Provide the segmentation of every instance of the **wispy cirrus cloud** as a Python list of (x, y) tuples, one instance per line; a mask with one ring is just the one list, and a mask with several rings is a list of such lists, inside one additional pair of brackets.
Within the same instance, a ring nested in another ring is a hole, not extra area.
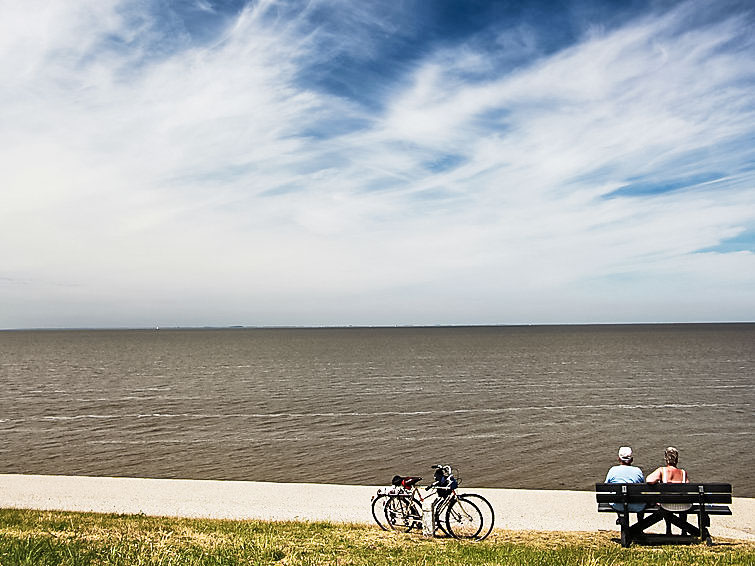
[[(541, 48), (530, 23), (506, 22), (504, 29), (471, 29), (448, 40), (421, 41), (418, 7), (411, 4), (320, 2), (255, 2), (224, 14), (211, 2), (197, 3), (194, 12), (217, 19), (213, 34), (196, 34), (179, 11), (128, 2), (30, 3), (9, 7), (0, 28), (0, 136), (2, 255), (0, 290), (8, 300), (0, 326), (194, 324), (340, 324), (547, 322), (752, 319), (753, 314), (755, 204), (752, 11), (744, 7), (723, 15), (696, 1), (606, 27), (590, 26), (559, 49)], [(1, 284), (10, 279), (33, 282), (22, 287)], [(396, 53), (396, 43), (412, 48), (407, 54)]]

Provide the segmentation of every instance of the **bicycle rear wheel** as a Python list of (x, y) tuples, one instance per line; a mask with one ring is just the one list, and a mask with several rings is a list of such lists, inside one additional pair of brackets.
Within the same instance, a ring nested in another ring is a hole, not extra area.
[(371, 507), (372, 509), (372, 515), (379, 527), (383, 530), (389, 530), (386, 519), (385, 508), (388, 498), (388, 496), (384, 494), (380, 494), (373, 498)]
[(485, 539), (492, 531), (495, 520), (495, 514), (492, 506), (488, 500), (479, 494), (468, 493), (459, 495), (458, 497), (472, 502), (477, 506), (481, 513), (483, 518), (483, 525), (481, 530), (477, 537), (480, 540)]
[(454, 538), (475, 539), (479, 537), (483, 527), (483, 517), (482, 513), (476, 504), (471, 501), (457, 497), (451, 503), (446, 514), (445, 522), (448, 531)]
[(422, 520), (422, 515), (421, 504), (417, 501), (407, 496), (389, 496), (388, 500), (385, 505), (385, 513), (386, 521), (390, 529), (407, 532), (416, 527), (421, 528)]

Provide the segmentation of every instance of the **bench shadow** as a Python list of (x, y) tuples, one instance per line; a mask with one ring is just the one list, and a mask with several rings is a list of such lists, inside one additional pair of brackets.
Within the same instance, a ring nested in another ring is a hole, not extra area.
[[(701, 541), (699, 537), (676, 535), (654, 534), (646, 534), (639, 538), (633, 538), (631, 542), (632, 546), (636, 545), (641, 546), (686, 545), (684, 546), (695, 545), (705, 545)], [(612, 541), (621, 544), (621, 538), (612, 538)], [(713, 546), (723, 546), (725, 543), (718, 544), (714, 542)]]

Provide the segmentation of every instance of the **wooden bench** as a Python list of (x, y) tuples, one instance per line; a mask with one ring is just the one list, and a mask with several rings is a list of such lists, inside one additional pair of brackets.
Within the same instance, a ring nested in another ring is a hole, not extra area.
[[(680, 542), (684, 539), (697, 538), (709, 545), (713, 543), (708, 530), (710, 524), (709, 515), (731, 515), (730, 505), (732, 494), (731, 484), (722, 483), (642, 484), (596, 483), (596, 496), (599, 512), (610, 512), (618, 514), (617, 524), (621, 525), (621, 543), (623, 547), (629, 547), (632, 541), (648, 541), (659, 536), (645, 533), (645, 529), (663, 520), (682, 529), (682, 535), (671, 536), (670, 541)], [(631, 525), (629, 515), (634, 512), (627, 511), (629, 504), (646, 504), (645, 508), (640, 514), (636, 523)], [(670, 511), (663, 508), (661, 504), (692, 504), (688, 511)], [(697, 527), (686, 521), (686, 516), (697, 515)], [(610, 504), (624, 504), (623, 511), (616, 511)]]

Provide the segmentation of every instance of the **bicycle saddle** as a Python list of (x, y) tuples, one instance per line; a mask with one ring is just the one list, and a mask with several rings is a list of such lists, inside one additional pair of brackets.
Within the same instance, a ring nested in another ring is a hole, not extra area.
[(395, 475), (391, 483), (396, 486), (400, 486), (406, 488), (410, 488), (414, 486), (418, 482), (423, 478), (416, 476), (401, 476)]

